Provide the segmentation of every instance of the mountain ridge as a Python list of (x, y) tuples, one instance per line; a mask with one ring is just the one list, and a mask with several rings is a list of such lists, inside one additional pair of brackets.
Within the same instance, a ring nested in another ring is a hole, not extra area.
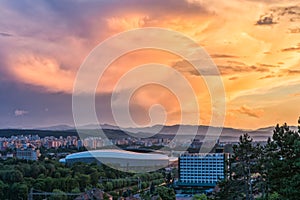
[[(272, 126), (261, 128), (254, 130), (250, 130), (238, 129), (226, 127), (223, 128), (219, 127), (212, 127), (204, 125), (196, 126), (198, 125), (173, 125), (169, 126), (157, 125), (149, 127), (137, 128), (125, 128), (121, 129), (115, 125), (104, 124), (100, 126), (106, 134), (112, 135), (120, 138), (127, 137), (146, 138), (158, 135), (160, 137), (173, 138), (175, 134), (182, 136), (182, 137), (195, 135), (194, 136), (199, 139), (202, 139), (207, 136), (212, 136), (212, 138), (218, 137), (222, 141), (238, 141), (239, 136), (245, 133), (249, 133), (249, 134), (254, 140), (259, 141), (266, 141), (267, 138), (272, 136), (275, 125), (273, 128)], [(0, 129), (0, 137), (24, 134), (26, 135), (38, 133), (41, 137), (50, 136), (48, 135), (61, 136), (78, 135), (77, 130), (73, 127), (68, 125), (64, 125), (60, 124), (62, 125), (58, 125), (47, 127), (41, 127), (37, 129)], [(96, 125), (91, 124), (89, 125), (81, 126), (77, 127), (88, 135), (90, 134), (94, 136), (99, 128), (100, 127)], [(291, 126), (291, 130), (297, 130), (297, 126)], [(180, 127), (181, 131), (178, 131)]]

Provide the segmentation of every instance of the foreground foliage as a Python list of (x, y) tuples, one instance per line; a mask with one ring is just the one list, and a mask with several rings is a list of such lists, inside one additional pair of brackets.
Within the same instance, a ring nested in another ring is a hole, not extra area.
[[(0, 199), (26, 199), (30, 188), (37, 190), (48, 192), (52, 192), (60, 194), (59, 196), (63, 196), (63, 200), (68, 198), (62, 194), (65, 192), (74, 193), (80, 193), (95, 187), (100, 188), (108, 192), (119, 189), (131, 187), (137, 191), (138, 178), (140, 180), (142, 189), (148, 187), (151, 180), (155, 184), (161, 184), (164, 180), (163, 174), (158, 172), (145, 174), (131, 174), (112, 169), (105, 166), (99, 166), (95, 164), (90, 164), (78, 163), (70, 167), (65, 166), (54, 160), (34, 161), (29, 161), (12, 159), (8, 159), (0, 162)], [(35, 196), (34, 199), (42, 199), (45, 197), (40, 197)]]
[[(298, 131), (292, 130), (285, 124), (281, 126), (277, 125), (273, 133), (272, 140), (270, 137), (265, 145), (255, 144), (247, 133), (240, 137), (239, 144), (233, 147), (233, 154), (229, 162), (230, 169), (229, 169), (228, 174), (229, 178), (219, 184), (220, 191), (216, 193), (216, 199), (222, 199), (235, 200), (243, 199), (250, 200), (254, 199), (269, 200), (283, 199), (288, 200), (298, 200), (300, 196), (300, 126), (298, 126)], [(300, 117), (298, 122), (300, 125)]]

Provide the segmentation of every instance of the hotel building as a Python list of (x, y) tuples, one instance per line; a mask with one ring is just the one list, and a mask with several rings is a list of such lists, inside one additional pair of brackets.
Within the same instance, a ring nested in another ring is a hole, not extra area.
[(225, 162), (228, 157), (228, 154), (220, 153), (211, 153), (207, 154), (193, 153), (185, 153), (180, 156), (178, 164), (179, 168), (179, 180), (178, 185), (183, 186), (215, 186), (218, 181), (225, 178), (225, 166), (226, 168)]

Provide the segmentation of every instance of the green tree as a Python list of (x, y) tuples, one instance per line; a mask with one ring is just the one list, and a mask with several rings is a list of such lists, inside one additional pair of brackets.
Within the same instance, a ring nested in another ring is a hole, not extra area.
[[(277, 125), (274, 131), (273, 138), (273, 142), (276, 146), (274, 153), (270, 161), (272, 169), (269, 174), (270, 185), (270, 189), (272, 192), (276, 192), (284, 199), (290, 200), (294, 200), (299, 199), (300, 193), (300, 134), (300, 126), (298, 126), (298, 132), (292, 130), (285, 124), (281, 126)], [(299, 123), (300, 125), (300, 118)]]
[(37, 178), (40, 173), (40, 169), (37, 163), (34, 163), (34, 164), (30, 166), (30, 177), (35, 178)]
[(169, 184), (170, 184), (172, 180), (172, 176), (170, 171), (169, 173), (166, 174), (166, 183)]
[(138, 186), (132, 186), (132, 193), (135, 194), (137, 193), (139, 189)]
[(105, 185), (105, 190), (108, 191), (112, 191), (113, 189), (113, 184), (111, 182), (107, 182)]
[(260, 145), (254, 146), (252, 139), (248, 134), (243, 134), (245, 135), (240, 136), (238, 145), (233, 145), (233, 154), (229, 162), (230, 169), (229, 174), (229, 179), (219, 182), (220, 191), (216, 195), (216, 199), (227, 199), (229, 200), (234, 199), (243, 199), (250, 200), (254, 199), (253, 194), (254, 186), (255, 188), (253, 174), (257, 173), (258, 170), (257, 165), (258, 164), (261, 152), (261, 148)]
[(292, 130), (286, 123), (281, 126), (277, 125), (273, 133), (272, 140), (269, 138), (265, 146), (254, 146), (252, 143), (252, 139), (247, 135), (241, 136), (239, 144), (233, 147), (233, 154), (229, 164), (230, 166), (229, 179), (222, 181), (218, 183), (219, 188), (219, 192), (216, 193), (216, 199), (253, 199), (253, 193), (256, 193), (261, 199), (265, 200), (276, 199), (295, 200), (299, 199), (300, 193), (300, 117), (298, 121), (299, 124), (298, 131)]
[(28, 188), (26, 184), (20, 183), (15, 183), (11, 185), (10, 194), (10, 198), (8, 199), (15, 199), (17, 200), (22, 199), (26, 199), (28, 194)]
[(54, 189), (53, 192), (54, 194), (48, 199), (53, 200), (67, 200), (67, 195), (62, 191), (58, 189)]
[(88, 175), (82, 174), (78, 174), (76, 180), (77, 178), (77, 180), (79, 184), (80, 190), (83, 191), (84, 191), (85, 188), (89, 185), (90, 181), (90, 176)]
[(103, 200), (109, 200), (109, 197), (107, 193), (104, 193), (103, 196)]
[(65, 180), (66, 191), (70, 191), (76, 188), (79, 188), (79, 184), (76, 179), (71, 177), (67, 177)]
[(22, 172), (21, 172), (18, 170), (2, 170), (4, 171), (0, 171), (0, 177), (4, 182), (12, 184), (13, 183), (18, 182), (22, 182), (23, 180), (23, 176)]
[(100, 176), (98, 172), (96, 171), (92, 173), (91, 172), (90, 177), (91, 185), (96, 186), (99, 181)]
[(48, 177), (42, 181), (44, 181), (44, 185), (46, 186), (45, 190), (46, 189), (45, 191), (51, 192), (55, 186), (54, 187), (54, 182), (53, 178), (49, 177)]
[(196, 194), (198, 195), (194, 195), (192, 199), (193, 200), (207, 200), (208, 199), (206, 195), (204, 194), (200, 194), (202, 195)]
[(149, 189), (150, 193), (150, 194), (154, 194), (155, 190), (155, 186), (153, 182), (151, 182), (150, 187), (150, 191)]
[(6, 199), (7, 197), (7, 195), (9, 191), (9, 185), (8, 184), (4, 184), (0, 179), (0, 199)]
[(140, 195), (143, 200), (151, 200), (151, 194), (148, 192), (141, 192)]
[(141, 184), (141, 188), (144, 189), (146, 189), (148, 187), (148, 183), (146, 182), (142, 182)]
[(279, 194), (277, 192), (273, 192), (275, 193), (272, 193), (268, 199), (269, 200), (280, 200), (281, 199)]
[(71, 193), (80, 193), (80, 189), (77, 187), (73, 189), (72, 188)]
[(157, 190), (158, 195), (160, 196), (162, 200), (174, 200), (176, 199), (174, 190), (170, 188), (164, 187), (158, 187)]

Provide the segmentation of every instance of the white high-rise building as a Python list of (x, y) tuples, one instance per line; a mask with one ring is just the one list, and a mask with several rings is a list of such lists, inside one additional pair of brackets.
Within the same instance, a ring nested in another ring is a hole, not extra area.
[(223, 153), (211, 153), (207, 154), (193, 153), (185, 153), (180, 156), (178, 166), (179, 164), (179, 185), (194, 186), (214, 186), (221, 179), (225, 179), (225, 161), (228, 155)]

